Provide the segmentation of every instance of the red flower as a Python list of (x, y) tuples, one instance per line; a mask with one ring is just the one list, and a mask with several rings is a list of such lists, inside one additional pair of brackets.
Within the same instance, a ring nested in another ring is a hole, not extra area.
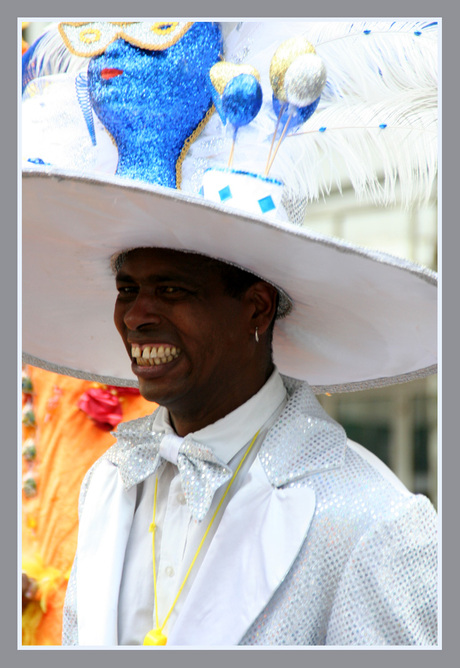
[(136, 388), (117, 388), (110, 386), (104, 387), (92, 388), (83, 393), (77, 406), (88, 415), (95, 423), (100, 428), (107, 431), (115, 428), (122, 420), (122, 407), (118, 395), (121, 394), (140, 394)]

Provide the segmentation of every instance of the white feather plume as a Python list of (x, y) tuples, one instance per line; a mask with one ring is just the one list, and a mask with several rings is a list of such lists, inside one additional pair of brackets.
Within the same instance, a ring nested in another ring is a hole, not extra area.
[[(262, 173), (276, 122), (271, 99), (272, 95), (268, 74), (271, 58), (280, 43), (292, 36), (303, 35), (313, 44), (326, 66), (328, 77), (317, 111), (303, 125), (287, 135), (281, 146), (270, 174), (280, 178), (295, 196), (312, 200), (325, 196), (335, 187), (340, 190), (350, 182), (359, 198), (369, 197), (376, 203), (390, 204), (398, 199), (405, 205), (424, 202), (432, 193), (437, 171), (437, 118), (438, 96), (437, 86), (438, 26), (435, 21), (385, 21), (368, 22), (330, 21), (312, 21), (248, 23), (239, 24), (227, 38), (225, 58), (230, 62), (246, 62), (259, 69), (264, 96), (263, 108), (254, 122), (239, 131), (234, 167)], [(213, 120), (192, 147), (185, 172), (197, 186), (201, 177), (193, 173), (208, 161), (224, 164), (231, 142), (230, 133)]]

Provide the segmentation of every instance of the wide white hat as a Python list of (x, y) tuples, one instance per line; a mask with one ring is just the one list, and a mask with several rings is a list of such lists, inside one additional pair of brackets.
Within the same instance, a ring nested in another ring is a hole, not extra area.
[[(433, 45), (435, 25), (419, 24), (383, 25), (379, 35), (387, 35), (385, 59), (393, 56), (417, 70), (412, 95), (408, 95), (409, 76), (403, 64), (397, 78), (397, 64), (386, 61), (376, 70), (383, 39), (373, 46), (359, 47), (360, 39), (371, 37), (373, 24), (337, 25), (299, 24), (247, 24), (224, 31), (227, 61), (233, 52), (233, 64), (241, 65), (243, 56), (253, 55), (263, 89), (267, 52), (276, 52), (275, 35), (306, 34), (325, 64), (328, 79), (313, 117), (299, 121), (281, 145), (279, 170), (265, 179), (259, 162), (263, 137), (268, 145), (275, 128), (267, 129), (276, 116), (271, 98), (266, 95), (254, 128), (239, 126), (235, 152), (242, 161), (230, 171), (220, 159), (231, 145), (235, 129), (217, 130), (223, 112), (210, 117), (198, 138), (175, 158), (177, 189), (145, 181), (146, 166), (141, 165), (138, 173), (122, 173), (121, 143), (102, 122), (104, 112), (93, 99), (92, 132), (74, 81), (82, 81), (81, 64), (67, 63), (62, 74), (30, 75), (36, 64), (29, 55), (23, 110), (22, 260), (23, 274), (23, 348), (25, 361), (59, 372), (116, 385), (136, 385), (129, 359), (112, 321), (115, 292), (112, 260), (121, 251), (137, 247), (161, 247), (203, 254), (245, 268), (279, 287), (283, 305), (290, 302), (290, 312), (279, 318), (274, 331), (274, 360), (281, 372), (307, 381), (318, 391), (346, 391), (401, 382), (436, 372), (437, 284), (435, 273), (410, 262), (318, 234), (290, 221), (331, 178), (331, 165), (351, 162), (347, 174), (358, 190), (369, 191), (389, 202), (396, 176), (408, 201), (417, 199), (434, 179), (436, 151), (433, 142), (433, 103), (428, 101), (431, 65), (426, 40)], [(88, 56), (94, 61), (118, 50), (117, 70), (127, 72), (139, 49), (143, 54), (160, 49), (163, 54), (193, 33), (190, 24), (160, 24), (159, 41), (167, 29), (174, 36), (167, 45), (146, 43), (152, 33), (145, 24), (101, 24), (60, 26), (68, 47), (75, 51), (82, 34), (99, 36), (103, 44)], [(349, 99), (347, 114), (370, 113), (362, 102), (373, 78), (378, 77), (377, 90), (383, 91), (381, 78), (396, 99), (396, 79), (404, 92), (386, 111), (383, 97), (376, 104), (380, 115), (378, 127), (360, 127), (359, 140), (352, 142), (345, 131), (320, 145), (335, 121), (334, 109), (344, 102), (340, 93), (355, 84), (354, 113)], [(353, 159), (353, 151), (366, 151), (385, 146), (386, 178), (379, 191), (375, 174), (366, 166), (364, 179)], [(403, 126), (394, 108), (412, 99), (411, 113), (399, 107), (399, 116), (412, 126), (413, 151), (409, 156), (389, 150), (402, 141)], [(288, 100), (293, 116), (303, 113), (299, 98), (310, 103), (296, 73), (284, 85), (296, 105)], [(414, 108), (423, 68), (425, 99), (418, 114)], [(336, 44), (355, 41), (357, 52), (341, 57)], [(219, 82), (214, 82), (213, 101), (218, 107), (224, 97)], [(359, 74), (351, 67), (362, 60), (364, 47), (368, 66)], [(320, 151), (338, 159), (320, 168)], [(334, 48), (328, 52), (326, 36), (335, 37)], [(308, 159), (298, 161), (307, 144), (310, 149)], [(390, 130), (392, 121), (396, 130), (382, 138), (381, 131)], [(347, 67), (352, 69), (346, 85), (343, 78)], [(97, 72), (110, 70), (104, 62)]]

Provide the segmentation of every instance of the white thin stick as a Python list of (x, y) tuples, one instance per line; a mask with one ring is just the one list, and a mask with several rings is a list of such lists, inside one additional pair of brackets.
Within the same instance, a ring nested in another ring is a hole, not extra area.
[(277, 153), (282, 141), (284, 138), (293, 115), (292, 111), (288, 118), (285, 125), (281, 136), (276, 147), (274, 154), (269, 165), (267, 169), (266, 168), (265, 176), (268, 176), (270, 170), (276, 157)]
[(265, 176), (267, 176), (270, 168), (270, 159), (276, 136), (280, 122), (283, 113), (286, 105), (284, 102), (280, 107), (279, 111), (276, 125), (271, 144), (269, 152), (267, 159), (265, 171)]
[(227, 167), (229, 168), (232, 167), (233, 161), (235, 144), (236, 140), (236, 136), (238, 128), (235, 128), (234, 130), (232, 143), (231, 150)]

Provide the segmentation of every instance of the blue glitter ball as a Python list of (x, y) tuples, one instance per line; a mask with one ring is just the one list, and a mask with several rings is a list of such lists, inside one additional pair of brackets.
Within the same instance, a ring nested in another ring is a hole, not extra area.
[(211, 22), (197, 22), (173, 46), (161, 51), (144, 50), (119, 39), (108, 46), (104, 53), (91, 59), (88, 68), (88, 84), (91, 102), (95, 113), (114, 139), (119, 155), (117, 174), (131, 178), (176, 188), (176, 165), (187, 138), (192, 135), (212, 105), (212, 99), (209, 80), (209, 70), (219, 58), (222, 50), (222, 40), (219, 25)]
[(249, 74), (239, 74), (228, 82), (222, 95), (222, 108), (226, 119), (236, 128), (246, 125), (253, 120), (260, 110), (262, 103), (262, 90), (260, 84), (254, 76)]
[[(304, 107), (297, 107), (292, 117), (290, 123), (289, 127), (293, 128), (308, 120), (316, 110), (322, 97), (320, 96), (310, 104)], [(291, 108), (286, 103), (285, 109), (281, 117), (280, 128), (279, 132), (281, 132), (291, 112)], [(282, 103), (273, 94), (272, 99), (273, 108), (276, 115), (278, 117)]]

